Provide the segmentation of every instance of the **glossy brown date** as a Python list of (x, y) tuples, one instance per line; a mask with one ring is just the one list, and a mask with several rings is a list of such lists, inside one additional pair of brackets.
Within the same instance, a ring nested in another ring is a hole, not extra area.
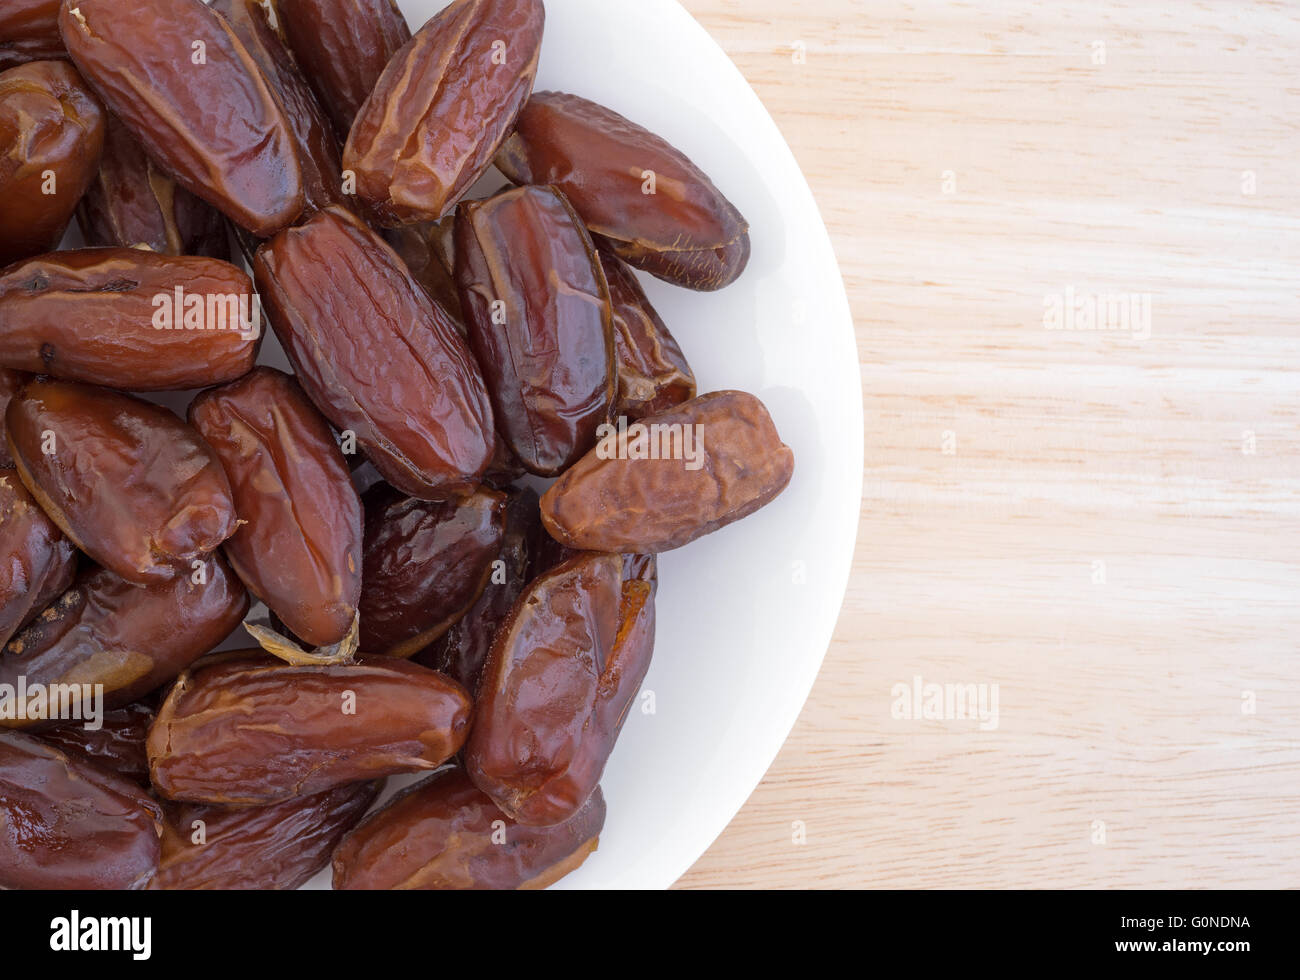
[(473, 704), (465, 690), (442, 674), (403, 660), (371, 657), (356, 665), (290, 666), (263, 658), (220, 661), (180, 676), (161, 708), (148, 740), (152, 781), (159, 794), (170, 799), (237, 805), (265, 804), (393, 774), (434, 770), (459, 750), (468, 734)]
[(67, 50), (82, 75), (149, 154), (176, 181), (255, 235), (267, 237), (294, 220), (304, 208), (303, 178), (295, 148), (293, 131), (265, 77), (227, 22), (200, 0), (66, 0), (60, 12), (60, 27)]
[(16, 263), (0, 274), (0, 367), (136, 391), (156, 391), (202, 387), (238, 378), (252, 369), (261, 342), (260, 321), (251, 279), (240, 269), (219, 259), (161, 254), (142, 249), (115, 247), (59, 251)]
[(463, 499), (443, 502), (430, 502), (407, 497), (380, 483), (366, 492), (360, 630), (360, 648), (366, 652), (407, 658), (440, 637), (474, 603), (487, 586), (502, 538), (506, 504), (505, 494), (482, 489)]
[(551, 826), (572, 818), (595, 791), (633, 699), (648, 668), (654, 644), (654, 563), (639, 565), (618, 555), (585, 553), (540, 576), (520, 596), (494, 642), (478, 688), (475, 725), (463, 756), (471, 779), (512, 819), (531, 826)]
[(581, 865), (596, 848), (605, 817), (605, 802), (598, 787), (571, 819), (557, 826), (544, 828), (521, 825), (503, 815), (488, 796), (477, 789), (460, 767), (448, 767), (400, 793), (348, 834), (334, 853), (334, 889), (424, 889), (538, 889), (547, 887)]
[(441, 218), (489, 167), (531, 92), (537, 69), (545, 16), (542, 0), (454, 0), (420, 29), (391, 59), (353, 124), (343, 153), (343, 167), (356, 175), (357, 196), (375, 222), (387, 226)]
[(581, 97), (555, 92), (536, 92), (518, 117), (515, 130), (496, 158), (497, 167), (516, 184), (557, 184), (592, 231), (629, 264), (677, 285), (704, 291), (720, 289), (737, 279), (749, 261), (750, 247), (747, 221), (701, 169), (665, 140), (611, 110)]
[(169, 255), (200, 255), (228, 261), (230, 252), (226, 221), (218, 211), (180, 186), (154, 163), (122, 124), (111, 116), (106, 125), (104, 147), (98, 171), (78, 205), (77, 217), (88, 246), (145, 246), (157, 253)]
[(0, 206), (0, 267), (56, 247), (80, 199), (96, 173), (104, 139), (105, 112), (72, 67), (62, 61), (36, 61), (0, 73)]
[(233, 808), (200, 804), (164, 804), (165, 821), (159, 870), (148, 886), (156, 890), (291, 890), (300, 887), (330, 862), (331, 855), (345, 833), (361, 819), (378, 793), (378, 783), (357, 783), (265, 806)]
[(456, 276), (471, 344), (486, 379), (499, 429), (507, 444), (530, 472), (545, 476), (558, 475), (595, 444), (597, 428), (608, 420), (615, 393), (614, 341), (608, 289), (589, 237), (563, 196), (550, 187), (523, 187), (480, 202), (465, 202), (458, 210), (456, 234)]
[[(103, 684), (103, 707), (110, 710), (128, 705), (176, 677), (193, 662), (219, 644), (238, 626), (250, 607), (246, 591), (220, 556), (210, 556), (197, 569), (165, 583), (143, 587), (130, 584), (106, 569), (90, 569), (9, 642), (0, 657), (0, 683), (15, 685), (25, 676), (27, 685)], [(36, 720), (30, 717), (0, 722), (1, 726), (28, 727)]]
[(0, 470), (13, 467), (13, 461), (8, 451), (4, 418), (9, 403), (25, 382), (28, 376), (8, 369), (0, 368)]
[(348, 201), (343, 193), (339, 145), (331, 121), (321, 108), (280, 35), (271, 24), (267, 9), (257, 0), (212, 0), (210, 7), (224, 17), (267, 79), (294, 134), (298, 159), (302, 172), (306, 208), (315, 210), (335, 204), (348, 206)]
[(170, 579), (181, 566), (213, 550), (236, 530), (236, 521), (229, 483), (214, 454), (197, 433), (166, 409), (119, 392), (65, 381), (35, 380), (11, 401), (6, 413), (8, 446), (24, 483), (46, 513), (75, 544), (102, 565), (133, 583), (145, 584)]
[(40, 732), (41, 740), (76, 758), (98, 766), (147, 788), (149, 780), (148, 763), (145, 745), (148, 732), (154, 717), (154, 710), (143, 702), (104, 712), (101, 728), (90, 730), (81, 723), (71, 723)]
[(295, 635), (313, 647), (337, 643), (348, 633), (356, 616), (361, 588), (361, 503), (331, 430), (291, 376), (267, 367), (260, 367), (234, 383), (202, 393), (189, 407), (189, 421), (217, 455), (230, 481), (240, 526), (223, 548), (237, 574)]
[(43, 889), (136, 889), (144, 887), (157, 869), (160, 853), (161, 813), (157, 804), (138, 786), (20, 733), (0, 732), (0, 888)]
[(275, 0), (279, 23), (294, 54), (322, 106), (331, 116), (339, 143), (346, 140), (354, 119), (392, 57), (412, 37), (406, 21), (394, 0)]
[(55, 59), (66, 56), (58, 29), (57, 16), (61, 0), (5, 0), (0, 6), (0, 71), (29, 61)]
[(396, 253), (365, 225), (342, 209), (331, 208), (278, 235), (258, 251), (254, 265), (257, 284), (276, 333), (295, 368), (299, 382), (323, 414), (341, 431), (350, 431), (387, 482), (412, 496), (434, 499), (470, 492), (478, 483), (492, 456), (492, 407), (477, 366), (452, 321), (411, 276)]
[(618, 257), (603, 249), (598, 254), (610, 291), (617, 369), (617, 392), (614, 415), (634, 421), (666, 410), (696, 397), (696, 382), (692, 371), (680, 347), (650, 302), (632, 270)]
[(766, 408), (755, 396), (736, 390), (707, 394), (629, 427), (626, 440), (612, 435), (558, 479), (542, 498), (543, 521), (550, 534), (567, 547), (595, 551), (656, 553), (675, 549), (755, 512), (779, 495), (791, 480), (794, 463), (792, 451), (783, 444)]
[(76, 550), (57, 527), (38, 506), (13, 469), (0, 468), (0, 648), (18, 630), (70, 585), (76, 569)]

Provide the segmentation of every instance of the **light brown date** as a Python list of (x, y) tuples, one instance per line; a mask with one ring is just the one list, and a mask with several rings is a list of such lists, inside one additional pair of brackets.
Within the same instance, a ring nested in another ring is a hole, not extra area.
[(70, 585), (76, 569), (76, 550), (56, 526), (37, 505), (13, 469), (0, 468), (0, 647), (7, 643), (10, 637)]
[(241, 526), (223, 547), (237, 574), (297, 637), (313, 647), (338, 643), (353, 626), (361, 593), (361, 504), (332, 432), (290, 375), (261, 366), (235, 383), (203, 392), (189, 407), (189, 421), (215, 452), (229, 478)]
[(460, 767), (448, 767), (400, 793), (347, 834), (333, 856), (334, 888), (343, 890), (378, 889), (538, 889), (547, 887), (578, 867), (596, 848), (605, 817), (605, 802), (598, 787), (572, 818), (556, 826), (543, 828), (520, 825), (501, 812), (487, 795), (478, 790)]
[(565, 546), (591, 551), (656, 553), (675, 549), (755, 512), (782, 493), (793, 474), (793, 452), (783, 444), (764, 404), (751, 394), (735, 391), (712, 392), (628, 427), (626, 437), (611, 435), (570, 469), (542, 497), (542, 517), (549, 533)]
[(542, 0), (454, 0), (420, 29), (391, 59), (353, 124), (343, 153), (343, 167), (355, 173), (357, 196), (377, 223), (387, 226), (441, 218), (490, 166), (531, 91), (536, 73), (545, 17)]
[(346, 784), (400, 773), (434, 770), (462, 747), (470, 727), (472, 703), (464, 689), (442, 674), (403, 660), (375, 657), (355, 665), (291, 666), (263, 657), (223, 660), (181, 675), (162, 706), (148, 740), (152, 781), (159, 794), (170, 799), (236, 805), (258, 805), (319, 792)]
[(6, 415), (8, 445), (22, 480), (45, 512), (81, 550), (128, 581), (143, 584), (168, 580), (185, 564), (212, 551), (235, 531), (236, 521), (229, 482), (214, 454), (196, 432), (166, 409), (119, 392), (65, 381), (35, 380), (10, 402)]

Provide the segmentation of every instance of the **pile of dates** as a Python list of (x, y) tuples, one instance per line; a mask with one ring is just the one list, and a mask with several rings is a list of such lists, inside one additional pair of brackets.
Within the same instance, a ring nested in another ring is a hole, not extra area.
[[(636, 270), (691, 290), (719, 290), (744, 272), (750, 249), (747, 223), (711, 180), (672, 145), (619, 114), (576, 95), (533, 91), (546, 15), (541, 0), (455, 0), (412, 35), (392, 0), (5, 0), (0, 7), (0, 788), (0, 888), (295, 888), (331, 863), (337, 889), (541, 888), (576, 868), (595, 848), (606, 814), (600, 778), (654, 652), (657, 557), (760, 509), (788, 485), (794, 462), (760, 400), (734, 389), (699, 395), (685, 355), (643, 292)], [(292, 375), (258, 363), (264, 318), (294, 369)], [(184, 419), (143, 393), (197, 391)], [(387, 777), (425, 775), (375, 808)], [(88, 247), (55, 250), (75, 218)], [(469, 196), (495, 174), (500, 191)]]

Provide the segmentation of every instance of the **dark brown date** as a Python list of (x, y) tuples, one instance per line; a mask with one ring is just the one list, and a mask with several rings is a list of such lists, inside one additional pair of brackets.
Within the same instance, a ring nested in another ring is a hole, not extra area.
[(261, 366), (235, 383), (202, 393), (189, 407), (189, 420), (215, 452), (229, 478), (241, 527), (224, 543), (224, 551), (241, 579), (283, 622), (291, 632), (312, 647), (338, 643), (353, 626), (361, 593), (361, 503), (331, 430), (290, 375)]
[(605, 817), (605, 802), (598, 787), (573, 818), (557, 826), (544, 828), (519, 825), (502, 813), (487, 795), (478, 790), (460, 767), (447, 767), (397, 795), (348, 834), (334, 853), (334, 889), (439, 889), (543, 889), (577, 868), (596, 848)]
[(0, 71), (30, 61), (56, 59), (66, 56), (58, 29), (57, 16), (61, 0), (5, 0), (0, 6)]
[(13, 461), (8, 451), (4, 418), (9, 403), (25, 382), (28, 376), (8, 369), (0, 368), (0, 470), (13, 467)]
[(398, 773), (434, 770), (459, 750), (468, 734), (473, 703), (463, 688), (442, 674), (403, 660), (371, 657), (357, 665), (291, 666), (264, 658), (224, 660), (180, 676), (163, 705), (147, 742), (155, 790), (168, 799), (236, 805), (264, 804)]
[(70, 539), (95, 560), (133, 583), (161, 582), (177, 574), (177, 566), (209, 553), (233, 533), (237, 525), (229, 483), (213, 452), (194, 431), (166, 409), (119, 392), (65, 381), (35, 380), (10, 402), (6, 415), (8, 445), (23, 482), (41, 506)]
[(384, 478), (403, 492), (422, 498), (437, 499), (472, 491), (492, 458), (492, 407), (474, 359), (447, 314), (429, 298), (387, 243), (346, 211), (334, 207), (279, 235), (257, 252), (254, 274), (273, 326), (307, 394), (337, 429), (351, 432)]
[(577, 96), (554, 92), (535, 93), (517, 119), (516, 129), (497, 156), (496, 164), (507, 177), (520, 184), (555, 184), (565, 193), (592, 233), (603, 239), (619, 256), (633, 266), (674, 284), (704, 291), (720, 289), (737, 279), (749, 261), (750, 247), (747, 221), (701, 169), (665, 140), (607, 108)]
[(154, 710), (141, 702), (104, 713), (101, 727), (93, 730), (82, 724), (68, 724), (40, 732), (40, 739), (75, 758), (97, 765), (147, 788), (149, 780), (148, 763), (145, 745), (148, 732), (154, 717)]
[(157, 253), (171, 255), (201, 255), (227, 261), (231, 255), (224, 216), (168, 177), (147, 155), (125, 127), (111, 116), (106, 126), (104, 148), (97, 174), (78, 205), (77, 216), (88, 246), (145, 246)]
[(81, 73), (152, 158), (176, 181), (255, 235), (267, 237), (294, 220), (304, 208), (303, 179), (296, 152), (293, 131), (267, 81), (228, 23), (200, 0), (66, 0), (60, 12), (60, 29), (69, 54)]
[(536, 73), (545, 17), (542, 0), (454, 0), (420, 29), (391, 59), (353, 124), (343, 155), (343, 167), (356, 175), (357, 196), (377, 223), (388, 226), (441, 218), (488, 169), (531, 92)]
[(104, 112), (71, 65), (60, 61), (36, 61), (0, 73), (0, 217), (0, 266), (57, 247), (80, 199), (96, 173), (104, 139)]
[(210, 7), (224, 16), (270, 84), (291, 127), (295, 138), (299, 163), (302, 170), (306, 208), (315, 210), (335, 204), (349, 206), (343, 193), (339, 145), (332, 123), (321, 108), (280, 35), (271, 24), (267, 9), (257, 0), (212, 0)]
[(608, 420), (615, 393), (614, 341), (608, 289), (589, 237), (563, 196), (550, 187), (522, 187), (481, 202), (465, 202), (458, 210), (456, 234), (456, 275), (471, 346), (484, 373), (501, 435), (529, 472), (545, 476), (558, 475), (595, 444), (597, 428)]
[(346, 140), (354, 119), (392, 57), (412, 37), (406, 21), (394, 0), (275, 0), (280, 26), (298, 62), (315, 92), (320, 104), (331, 116), (339, 142)]
[(650, 302), (632, 270), (615, 255), (603, 249), (598, 253), (610, 291), (617, 366), (617, 392), (614, 415), (634, 421), (666, 410), (696, 397), (696, 381), (681, 349)]
[(0, 648), (18, 630), (70, 585), (76, 570), (76, 550), (39, 507), (21, 482), (15, 470), (0, 468)]
[(219, 259), (161, 254), (142, 249), (110, 247), (54, 252), (15, 264), (0, 274), (0, 366), (126, 390), (153, 391), (194, 388), (228, 381), (246, 374), (253, 366), (261, 342), (260, 317), (251, 279), (241, 270)]
[(737, 391), (713, 392), (628, 427), (626, 437), (612, 433), (554, 483), (542, 498), (543, 519), (548, 532), (565, 546), (592, 551), (656, 553), (675, 549), (751, 514), (778, 496), (790, 482), (794, 464), (792, 451), (782, 443), (765, 405), (751, 394)]
[(357, 783), (260, 807), (231, 808), (201, 804), (164, 804), (165, 821), (160, 866), (148, 888), (158, 890), (291, 890), (300, 887), (330, 862), (331, 855), (342, 838), (362, 817), (378, 794), (378, 783)]
[(409, 658), (443, 634), (477, 599), (487, 586), (501, 544), (506, 506), (505, 494), (482, 489), (464, 499), (434, 503), (405, 496), (380, 483), (365, 493), (365, 529), (362, 562), (360, 647), (364, 652)]
[(384, 230), (383, 238), (402, 259), (413, 276), (436, 303), (449, 314), (461, 333), (464, 334), (463, 315), (453, 273), (449, 269), (440, 253), (441, 247), (440, 231), (436, 223), (421, 223)]
[(537, 578), (520, 596), (494, 642), (477, 691), (476, 722), (464, 755), (470, 778), (512, 819), (531, 826), (552, 826), (574, 817), (595, 790), (630, 706), (648, 669), (654, 643), (654, 565), (639, 565), (618, 555), (587, 553), (576, 557)]
[[(222, 642), (240, 623), (250, 606), (246, 591), (220, 556), (210, 556), (195, 570), (165, 583), (140, 588), (103, 569), (90, 569), (6, 645), (0, 660), (0, 683), (15, 685), (25, 676), (27, 685), (102, 684), (105, 709), (122, 708), (173, 679), (192, 663)], [(0, 722), (0, 726), (27, 727), (37, 720), (28, 711), (27, 718)]]
[(0, 888), (39, 889), (136, 889), (144, 887), (157, 869), (160, 855), (161, 810), (140, 787), (21, 733), (0, 732)]

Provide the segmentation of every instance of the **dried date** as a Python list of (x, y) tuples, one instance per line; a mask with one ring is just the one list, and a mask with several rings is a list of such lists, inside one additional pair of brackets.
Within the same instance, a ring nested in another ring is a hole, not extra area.
[(13, 469), (0, 468), (0, 648), (16, 632), (70, 585), (76, 570), (76, 550), (56, 526), (37, 505)]
[(82, 724), (68, 724), (40, 732), (40, 739), (75, 758), (97, 765), (147, 788), (149, 781), (148, 765), (145, 743), (154, 715), (153, 709), (144, 703), (136, 703), (104, 713), (100, 727), (93, 730)]
[(61, 0), (6, 0), (0, 7), (0, 71), (31, 61), (55, 59), (66, 56), (58, 29), (57, 16)]

